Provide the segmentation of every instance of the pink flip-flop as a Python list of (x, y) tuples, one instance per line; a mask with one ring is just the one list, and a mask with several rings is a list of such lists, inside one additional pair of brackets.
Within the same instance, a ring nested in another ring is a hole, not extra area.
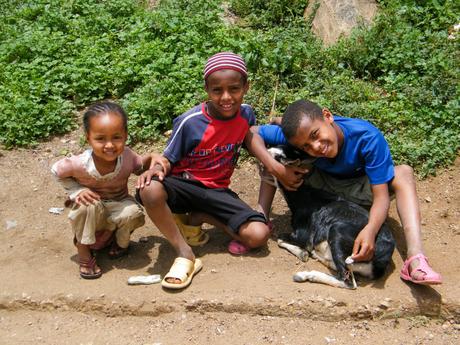
[(242, 243), (236, 240), (232, 240), (229, 244), (228, 246), (228, 250), (231, 254), (236, 255), (243, 255), (249, 252), (250, 250), (251, 249)]
[[(409, 281), (416, 284), (425, 285), (433, 285), (442, 284), (442, 279), (441, 275), (434, 271), (429, 265), (427, 257), (422, 254), (418, 254), (409, 258), (405, 261), (400, 273), (400, 277), (404, 280)], [(419, 262), (418, 266), (411, 272), (421, 272), (422, 274), (419, 279), (415, 279), (411, 276), (410, 271), (410, 266), (413, 260), (418, 260)]]

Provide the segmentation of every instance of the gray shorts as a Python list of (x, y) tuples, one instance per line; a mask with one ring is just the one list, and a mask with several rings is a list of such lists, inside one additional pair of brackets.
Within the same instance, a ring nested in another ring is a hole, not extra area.
[[(373, 201), (373, 195), (368, 177), (366, 175), (362, 176), (344, 179), (338, 179), (323, 171), (313, 166), (312, 165), (310, 173), (304, 176), (304, 184), (313, 188), (322, 190), (333, 193), (358, 204), (367, 207), (371, 206)], [(259, 171), (261, 178), (261, 180), (273, 186), (277, 186), (277, 184), (274, 177), (268, 173), (264, 167), (259, 163)], [(390, 198), (394, 197), (391, 193)]]

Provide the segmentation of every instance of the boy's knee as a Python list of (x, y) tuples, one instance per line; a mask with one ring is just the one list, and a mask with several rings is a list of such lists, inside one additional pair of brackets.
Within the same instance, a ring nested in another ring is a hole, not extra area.
[(400, 182), (405, 183), (413, 183), (415, 182), (414, 171), (412, 167), (408, 165), (400, 165), (395, 167), (395, 181), (396, 183)]
[(400, 174), (401, 176), (408, 177), (412, 178), (414, 175), (414, 171), (412, 167), (408, 165), (399, 165), (395, 167), (396, 172)]
[(140, 190), (139, 194), (143, 203), (145, 207), (151, 207), (155, 205), (160, 202), (165, 202), (167, 195), (162, 183), (152, 180), (152, 182), (147, 186)]
[(266, 244), (270, 236), (270, 231), (267, 225), (262, 222), (249, 222), (246, 227), (242, 226), (244, 228), (240, 230), (240, 237), (244, 240), (245, 244), (251, 248), (257, 248), (262, 246)]

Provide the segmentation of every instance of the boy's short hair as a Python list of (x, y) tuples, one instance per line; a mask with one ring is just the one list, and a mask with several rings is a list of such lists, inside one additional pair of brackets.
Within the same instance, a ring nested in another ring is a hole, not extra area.
[(220, 52), (210, 57), (207, 61), (204, 70), (204, 80), (206, 81), (209, 76), (213, 73), (219, 70), (228, 69), (234, 70), (240, 73), (243, 77), (246, 82), (248, 74), (246, 64), (244, 60), (241, 56), (231, 52)]
[(288, 140), (295, 136), (303, 118), (307, 118), (311, 120), (321, 119), (323, 118), (322, 111), (321, 107), (315, 103), (305, 100), (297, 100), (289, 105), (286, 109), (283, 115), (282, 119), (281, 126), (283, 133), (287, 140)]

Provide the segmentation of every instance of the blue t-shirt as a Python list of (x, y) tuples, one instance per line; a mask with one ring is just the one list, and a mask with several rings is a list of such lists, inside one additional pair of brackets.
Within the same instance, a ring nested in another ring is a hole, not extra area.
[[(386, 183), (392, 180), (394, 176), (394, 166), (389, 147), (382, 133), (374, 126), (365, 120), (350, 118), (346, 118), (334, 115), (334, 121), (342, 131), (344, 136), (343, 144), (335, 158), (333, 159), (322, 157), (318, 158), (314, 161), (314, 165), (318, 168), (338, 178), (349, 178), (367, 175), (371, 184), (381, 184)], [(265, 125), (259, 127), (259, 134), (269, 146), (289, 144), (284, 135), (280, 127), (276, 125)]]

